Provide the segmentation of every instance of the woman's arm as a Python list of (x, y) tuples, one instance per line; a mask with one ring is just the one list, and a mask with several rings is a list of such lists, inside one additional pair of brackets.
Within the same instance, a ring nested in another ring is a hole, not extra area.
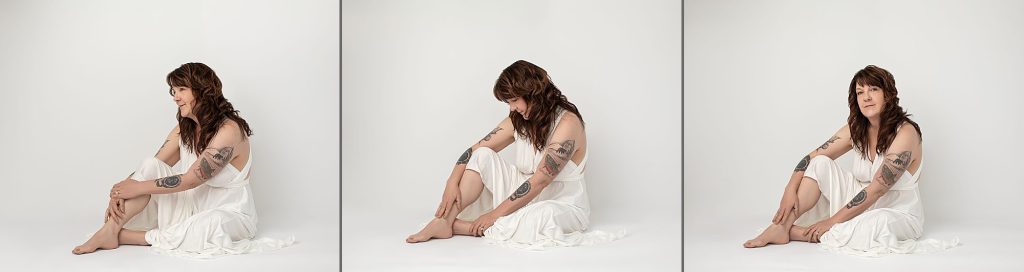
[(576, 146), (577, 140), (582, 138), (583, 128), (580, 120), (569, 115), (565, 115), (554, 132), (542, 154), (542, 160), (536, 168), (535, 174), (521, 184), (522, 185), (497, 207), (493, 211), (495, 217), (505, 216), (514, 212), (523, 207), (543, 191), (563, 169), (573, 155), (580, 147)]
[(185, 173), (152, 180), (135, 182), (130, 180), (126, 183), (122, 182), (115, 186), (114, 191), (121, 191), (119, 195), (114, 195), (111, 197), (130, 198), (144, 194), (168, 194), (188, 190), (199, 186), (215, 175), (237, 156), (235, 150), (243, 141), (240, 128), (234, 122), (226, 122), (211, 140), (208, 146)]
[(790, 215), (789, 209), (796, 209), (798, 206), (796, 194), (797, 190), (811, 159), (819, 155), (824, 155), (834, 160), (853, 149), (850, 130), (848, 125), (844, 125), (831, 137), (822, 144), (800, 160), (795, 168), (790, 180), (786, 185), (780, 207), (773, 219), (773, 223), (780, 224), (786, 221)]
[(472, 153), (476, 149), (482, 147), (486, 147), (498, 152), (506, 147), (514, 141), (514, 130), (510, 119), (506, 117), (490, 132), (475, 144), (466, 149), (456, 162), (446, 184), (441, 203), (435, 213), (435, 217), (442, 218), (446, 218), (449, 212), (453, 210), (453, 206), (459, 205), (455, 203), (461, 203), (461, 192), (458, 187)]
[(179, 126), (176, 125), (168, 135), (165, 140), (163, 144), (158, 150), (155, 156), (158, 159), (166, 163), (167, 165), (172, 166), (176, 164), (180, 160), (179, 139), (180, 138), (179, 131)]
[(841, 223), (849, 220), (861, 214), (889, 191), (895, 183), (899, 180), (915, 159), (915, 155), (921, 155), (912, 153), (921, 142), (916, 129), (911, 126), (903, 126), (886, 152), (883, 163), (874, 176), (871, 183), (861, 191), (847, 204), (834, 215), (830, 218), (836, 223)]

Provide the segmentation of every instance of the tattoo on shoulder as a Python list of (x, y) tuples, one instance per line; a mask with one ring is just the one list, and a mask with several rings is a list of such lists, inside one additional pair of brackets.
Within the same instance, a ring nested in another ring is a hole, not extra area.
[(575, 140), (567, 140), (560, 143), (555, 143), (549, 144), (546, 154), (544, 156), (542, 171), (550, 177), (554, 177), (558, 175), (564, 167), (563, 167), (568, 161), (575, 150)]
[(809, 165), (810, 159), (809, 155), (806, 155), (805, 157), (800, 160), (794, 171), (805, 171)]
[(479, 141), (478, 140), (478, 144), (491, 139), (492, 135), (494, 135), (499, 131), (503, 129), (500, 127), (496, 127), (496, 128), (486, 135)]
[(892, 187), (900, 178), (909, 166), (913, 152), (908, 151), (904, 151), (899, 153), (890, 153), (885, 156), (885, 160), (880, 170), (879, 177), (884, 185), (887, 187)]
[(472, 148), (467, 148), (464, 153), (460, 156), (456, 163), (456, 165), (464, 164), (468, 164), (470, 158), (472, 153)]
[(837, 136), (832, 136), (831, 138), (821, 145), (818, 149), (820, 150), (824, 150), (826, 149), (833, 143), (840, 138)]
[(174, 188), (180, 185), (181, 181), (180, 177), (181, 177), (180, 173), (179, 175), (170, 176), (162, 178), (157, 179), (155, 182), (156, 182), (156, 186), (160, 187), (169, 188)]
[(528, 180), (527, 179), (509, 198), (510, 201), (515, 201), (515, 200), (523, 197), (528, 194), (531, 188), (531, 186)]
[(849, 203), (844, 206), (847, 208), (852, 208), (857, 206), (861, 204), (865, 201), (867, 196), (866, 189), (862, 189)]

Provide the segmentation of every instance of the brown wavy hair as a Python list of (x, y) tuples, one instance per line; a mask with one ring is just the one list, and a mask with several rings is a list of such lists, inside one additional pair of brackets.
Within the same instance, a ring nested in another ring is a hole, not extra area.
[(542, 150), (548, 139), (553, 128), (554, 121), (560, 107), (577, 115), (583, 124), (583, 119), (576, 106), (568, 100), (552, 82), (546, 71), (540, 67), (524, 60), (518, 60), (503, 70), (496, 81), (493, 91), (495, 98), (502, 102), (506, 102), (509, 98), (520, 97), (528, 104), (530, 120), (525, 120), (523, 116), (513, 111), (508, 114), (517, 133), (522, 137), (527, 137), (538, 151)]
[[(190, 87), (195, 100), (195, 104), (192, 110), (194, 115), (200, 123), (198, 124), (190, 118), (183, 118), (179, 109), (176, 116), (179, 124), (180, 134), (183, 143), (195, 154), (200, 154), (207, 146), (212, 138), (228, 118), (235, 121), (241, 129), (243, 139), (253, 134), (247, 122), (237, 114), (239, 113), (223, 95), (222, 90), (222, 84), (219, 78), (210, 67), (202, 63), (186, 63), (169, 73), (166, 78), (167, 84), (172, 88), (171, 92), (173, 96), (173, 86)], [(196, 129), (200, 130), (197, 136)]]
[(902, 122), (908, 122), (917, 130), (919, 137), (923, 138), (918, 124), (910, 119), (910, 115), (899, 105), (898, 93), (893, 75), (886, 70), (873, 65), (869, 65), (855, 73), (850, 83), (848, 101), (850, 109), (848, 121), (854, 146), (864, 159), (868, 157), (867, 149), (869, 120), (860, 110), (857, 100), (856, 88), (858, 85), (865, 86), (875, 86), (881, 88), (883, 92), (885, 106), (880, 113), (880, 120), (876, 153), (881, 154), (889, 148), (897, 134), (896, 130)]

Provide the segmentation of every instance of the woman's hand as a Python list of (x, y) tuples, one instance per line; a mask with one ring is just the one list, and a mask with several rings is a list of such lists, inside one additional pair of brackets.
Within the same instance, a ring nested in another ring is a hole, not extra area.
[(121, 224), (125, 214), (124, 206), (125, 200), (116, 198), (111, 198), (108, 204), (104, 221), (105, 224), (109, 219), (113, 219), (117, 224)]
[(485, 230), (493, 225), (497, 218), (493, 211), (481, 215), (478, 219), (473, 222), (470, 229), (474, 234), (476, 236), (483, 236)]
[(435, 217), (440, 218), (446, 218), (456, 207), (462, 203), (461, 193), (457, 185), (449, 183), (445, 188), (442, 198), (442, 200), (436, 212), (435, 213)]
[(137, 197), (144, 194), (142, 184), (135, 180), (129, 178), (122, 181), (118, 183), (113, 186), (110, 192), (110, 197), (120, 199), (129, 199)]
[(780, 203), (780, 206), (772, 221), (774, 225), (775, 224), (782, 224), (789, 221), (787, 221), (791, 215), (796, 213), (791, 211), (799, 210), (799, 205), (797, 196), (796, 192), (787, 190), (784, 194), (782, 199)]
[(832, 226), (837, 223), (831, 218), (827, 218), (820, 221), (810, 226), (805, 230), (804, 235), (810, 234), (808, 241), (811, 242), (820, 242), (820, 237), (826, 232), (831, 229)]

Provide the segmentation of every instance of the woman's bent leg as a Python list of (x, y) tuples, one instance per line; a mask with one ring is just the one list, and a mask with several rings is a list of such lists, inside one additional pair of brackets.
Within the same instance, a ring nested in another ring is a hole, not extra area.
[(472, 203), (476, 201), (479, 197), (483, 189), (483, 185), (481, 177), (478, 172), (471, 170), (466, 170), (463, 175), (459, 184), (459, 188), (462, 195), (462, 203), (457, 203), (453, 207), (454, 211), (449, 213), (445, 218), (435, 218), (430, 222), (419, 232), (408, 237), (406, 241), (410, 243), (423, 242), (435, 238), (445, 239), (453, 236), (453, 226), (459, 213)]
[(761, 247), (770, 244), (786, 244), (795, 238), (799, 241), (806, 241), (806, 239), (798, 240), (804, 236), (792, 237), (792, 233), (793, 223), (803, 214), (815, 206), (821, 194), (816, 180), (804, 176), (797, 190), (797, 197), (799, 205), (798, 209), (791, 214), (786, 221), (781, 224), (772, 224), (768, 226), (762, 234), (755, 238), (744, 243), (744, 246), (750, 248)]

